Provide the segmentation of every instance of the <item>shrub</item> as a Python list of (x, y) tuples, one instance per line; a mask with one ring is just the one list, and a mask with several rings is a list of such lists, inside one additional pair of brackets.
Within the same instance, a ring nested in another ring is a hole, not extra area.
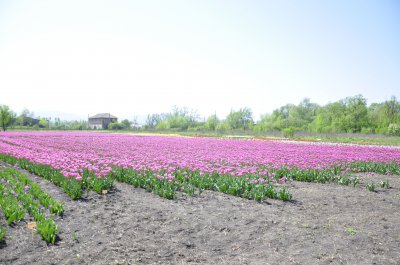
[(219, 123), (218, 125), (217, 123), (216, 130), (219, 131), (226, 131), (230, 129), (228, 125), (229, 124), (223, 123)]
[(400, 136), (400, 124), (390, 124), (388, 128), (388, 134), (392, 136)]
[(121, 123), (115, 122), (114, 123), (110, 123), (108, 126), (108, 129), (115, 130), (120, 130), (124, 129), (125, 125)]
[(387, 127), (381, 128), (383, 127), (378, 127), (380, 128), (376, 128), (375, 131), (377, 134), (387, 134), (388, 130), (388, 128)]
[(293, 127), (289, 127), (284, 129), (283, 128), (282, 133), (283, 137), (288, 138), (292, 138), (294, 137), (295, 129)]
[(361, 129), (361, 133), (366, 134), (374, 134), (375, 132), (374, 128), (368, 127), (364, 127)]

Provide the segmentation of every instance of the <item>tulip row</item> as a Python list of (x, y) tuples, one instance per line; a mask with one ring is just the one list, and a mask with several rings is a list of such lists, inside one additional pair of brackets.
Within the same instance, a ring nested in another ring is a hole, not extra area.
[(24, 174), (14, 169), (5, 168), (4, 172), (9, 174), (5, 174), (3, 180), (5, 183), (3, 184), (8, 184), (15, 188), (14, 190), (19, 191), (17, 192), (22, 193), (22, 186), (24, 193), (32, 195), (43, 207), (49, 209), (50, 213), (55, 214), (60, 216), (64, 213), (64, 209), (62, 204), (54, 199), (48, 194), (42, 190), (40, 186), (36, 183), (32, 181)]
[[(211, 174), (198, 171), (183, 170), (175, 169), (174, 175), (163, 171), (154, 172), (156, 171), (146, 170), (136, 171), (132, 168), (114, 167), (109, 173), (107, 177), (97, 178), (93, 172), (83, 168), (83, 176), (81, 180), (64, 177), (58, 170), (52, 169), (49, 165), (34, 164), (25, 159), (19, 159), (11, 156), (0, 154), (0, 159), (7, 163), (18, 166), (30, 172), (43, 177), (51, 181), (56, 185), (62, 187), (65, 192), (73, 199), (77, 199), (81, 198), (84, 188), (88, 191), (92, 189), (99, 193), (112, 188), (114, 179), (145, 189), (167, 199), (172, 199), (176, 198), (176, 193), (181, 192), (191, 195), (196, 193), (200, 194), (205, 190), (212, 190), (240, 197), (261, 201), (266, 198), (277, 199), (287, 201), (292, 199), (292, 195), (284, 188), (277, 190), (275, 187), (276, 179), (258, 179), (246, 177), (233, 177), (228, 174), (220, 174), (216, 173)], [(280, 183), (285, 182), (286, 178), (280, 178)]]
[(341, 184), (346, 181), (347, 175), (352, 173), (371, 172), (388, 175), (400, 175), (400, 165), (395, 162), (382, 163), (384, 162), (359, 161), (353, 162), (341, 162), (335, 163), (328, 167), (321, 169), (310, 168), (306, 169), (299, 168), (294, 166), (290, 166), (284, 165), (277, 169), (268, 169), (274, 174), (279, 177), (286, 177), (293, 180), (305, 182), (319, 182), (317, 183), (335, 182)]
[(13, 157), (8, 155), (0, 154), (0, 160), (12, 165), (16, 165), (32, 173), (45, 178), (50, 181), (57, 186), (62, 188), (66, 194), (70, 196), (73, 200), (80, 199), (85, 191), (88, 192), (91, 190), (93, 190), (100, 194), (101, 194), (103, 190), (109, 190), (113, 186), (113, 182), (111, 178), (99, 178), (94, 175), (94, 173), (86, 169), (83, 172), (83, 176), (80, 181), (73, 178), (67, 178), (57, 170), (53, 168), (49, 165), (41, 164), (36, 164), (31, 162), (27, 159)]
[(55, 200), (41, 189), (37, 184), (33, 182), (24, 174), (14, 169), (6, 168), (0, 171), (0, 205), (7, 220), (7, 224), (10, 225), (24, 219), (26, 211), (33, 217), (36, 222), (38, 232), (46, 242), (54, 244), (58, 233), (58, 228), (54, 221), (51, 217), (47, 217), (47, 212), (58, 215), (62, 215), (64, 211), (63, 205), (59, 202)]
[(196, 193), (200, 194), (205, 190), (212, 190), (240, 197), (261, 201), (266, 198), (277, 199), (287, 201), (292, 199), (292, 195), (284, 187), (277, 191), (274, 186), (274, 181), (263, 179), (260, 181), (246, 177), (233, 177), (227, 174), (223, 175), (216, 173), (211, 174), (198, 171), (183, 170), (177, 169), (169, 173), (165, 171), (155, 172), (148, 170), (137, 171), (131, 168), (114, 167), (110, 174), (111, 177), (117, 179), (118, 181), (127, 183), (137, 187), (143, 188), (165, 198), (172, 199), (176, 197), (176, 192), (179, 191), (191, 195)]

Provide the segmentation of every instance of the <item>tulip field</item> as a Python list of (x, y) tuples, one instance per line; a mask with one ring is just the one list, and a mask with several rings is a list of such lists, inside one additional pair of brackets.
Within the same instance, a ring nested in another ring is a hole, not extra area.
[(329, 182), (336, 182), (340, 184), (357, 186), (359, 180), (355, 177), (350, 177), (353, 172), (374, 172), (382, 174), (400, 174), (400, 149), (391, 147), (344, 145), (251, 140), (133, 135), (96, 133), (54, 132), (7, 132), (0, 135), (0, 159), (8, 163), (17, 165), (35, 174), (52, 181), (74, 199), (78, 199), (91, 190), (104, 194), (113, 187), (114, 181), (124, 182), (147, 190), (165, 198), (174, 199), (178, 194), (183, 193), (191, 195), (200, 194), (205, 190), (212, 190), (240, 197), (261, 201), (267, 198), (289, 201), (293, 198), (287, 184), (291, 180), (322, 183)]
[(224, 264), (228, 259), (231, 264), (290, 264), (294, 261), (303, 264), (370, 264), (372, 260), (377, 264), (398, 264), (400, 235), (400, 147), (287, 141), (283, 140), (213, 138), (118, 134), (91, 132), (0, 132), (0, 264), (7, 264), (164, 264)]

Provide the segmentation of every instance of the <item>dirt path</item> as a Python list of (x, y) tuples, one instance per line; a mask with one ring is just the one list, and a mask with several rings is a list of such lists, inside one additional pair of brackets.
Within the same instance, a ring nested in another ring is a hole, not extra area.
[[(136, 189), (129, 185), (117, 183), (115, 192), (102, 196), (92, 193), (85, 200), (73, 201), (54, 185), (41, 178), (30, 176), (54, 197), (63, 201), (66, 209), (64, 216), (56, 221), (59, 226), (60, 241), (54, 246), (47, 246), (38, 234), (34, 234), (26, 228), (26, 222), (22, 222), (7, 231), (6, 243), (0, 246), (0, 264), (353, 264), (400, 264), (400, 176), (386, 177), (393, 188), (385, 190), (379, 188), (377, 192), (369, 192), (363, 187), (354, 188), (332, 184), (321, 184), (293, 182), (291, 190), (296, 201), (289, 203), (272, 200), (263, 203), (259, 203), (214, 192), (206, 192), (196, 197), (184, 196), (174, 201), (164, 199), (140, 189)], [(377, 184), (380, 176), (370, 176), (363, 174), (360, 179), (374, 179)]]

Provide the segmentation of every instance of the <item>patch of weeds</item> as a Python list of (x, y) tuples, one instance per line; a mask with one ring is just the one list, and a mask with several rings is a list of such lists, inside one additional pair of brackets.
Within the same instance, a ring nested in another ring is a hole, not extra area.
[(358, 177), (353, 177), (351, 180), (351, 182), (354, 188), (355, 187), (360, 183), (358, 182), (360, 182)]
[(4, 228), (0, 226), (0, 242), (3, 240), (6, 232), (7, 231), (6, 228)]
[(283, 201), (290, 201), (292, 198), (292, 194), (285, 189), (281, 189), (278, 193), (279, 198)]
[(375, 184), (372, 182), (370, 182), (366, 184), (366, 189), (372, 192), (375, 192)]
[(387, 179), (386, 181), (382, 180), (380, 183), (380, 187), (383, 188), (389, 189), (390, 187), (389, 182)]
[(73, 232), (73, 240), (77, 242), (79, 242), (77, 238), (77, 236), (76, 232)]
[(357, 230), (356, 229), (352, 227), (349, 227), (345, 229), (345, 232), (349, 235), (353, 236), (357, 234)]
[(351, 183), (351, 179), (346, 176), (341, 176), (340, 178), (339, 176), (338, 183), (338, 184), (347, 186)]

